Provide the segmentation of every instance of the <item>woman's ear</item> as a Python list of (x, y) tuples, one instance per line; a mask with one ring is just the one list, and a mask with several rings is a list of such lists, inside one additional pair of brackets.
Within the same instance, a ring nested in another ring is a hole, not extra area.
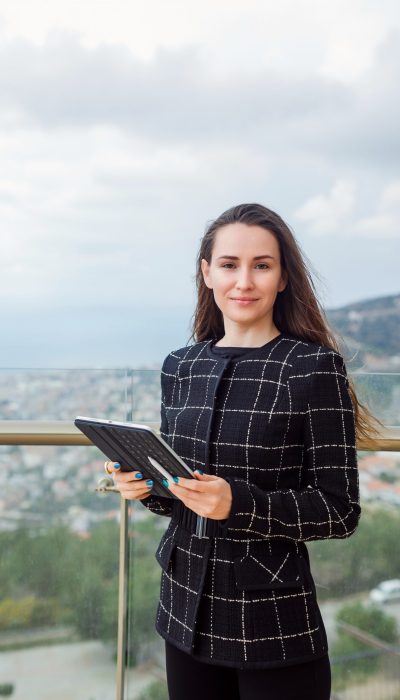
[(212, 285), (210, 271), (210, 267), (208, 261), (202, 257), (201, 262), (201, 269), (203, 276), (204, 281), (207, 287), (211, 289), (212, 289)]
[(280, 292), (284, 291), (287, 285), (288, 279), (287, 271), (285, 270), (283, 270), (281, 274), (281, 277), (278, 290)]

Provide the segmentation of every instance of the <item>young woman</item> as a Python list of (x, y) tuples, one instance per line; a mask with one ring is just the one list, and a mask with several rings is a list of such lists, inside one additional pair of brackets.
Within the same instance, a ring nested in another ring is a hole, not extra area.
[(156, 630), (165, 640), (167, 680), (170, 700), (259, 700), (330, 699), (330, 666), (326, 635), (317, 600), (305, 541), (349, 537), (356, 529), (360, 515), (356, 445), (356, 437), (377, 435), (372, 414), (358, 401), (342, 356), (317, 300), (310, 275), (296, 239), (279, 215), (259, 204), (243, 204), (227, 210), (210, 225), (201, 242), (197, 266), (198, 301), (193, 324), (194, 343), (170, 352), (163, 362), (161, 377), (161, 435), (195, 472), (196, 479), (180, 478), (165, 484), (175, 497), (151, 495), (151, 488), (138, 472), (122, 473), (111, 467), (123, 498), (139, 499), (152, 511), (172, 518), (155, 552), (162, 571)]

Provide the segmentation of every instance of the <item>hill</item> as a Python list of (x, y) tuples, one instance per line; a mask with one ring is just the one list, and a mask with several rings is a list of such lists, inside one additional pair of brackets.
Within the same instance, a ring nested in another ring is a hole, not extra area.
[(388, 371), (399, 371), (400, 365), (400, 294), (380, 297), (349, 304), (340, 308), (326, 310), (327, 319), (333, 331), (338, 334), (339, 341), (343, 338), (345, 355), (350, 356), (357, 355), (354, 365), (367, 367), (375, 370), (384, 368)]

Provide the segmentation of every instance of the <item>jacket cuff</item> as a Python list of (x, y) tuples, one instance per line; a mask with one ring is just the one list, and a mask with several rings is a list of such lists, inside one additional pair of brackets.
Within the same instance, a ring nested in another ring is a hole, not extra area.
[(238, 530), (248, 530), (250, 533), (254, 524), (254, 516), (255, 506), (254, 499), (250, 491), (249, 484), (243, 480), (237, 479), (230, 477), (223, 477), (230, 484), (232, 493), (232, 501), (230, 513), (227, 519), (219, 521), (222, 534), (225, 534), (229, 529)]
[(166, 497), (150, 495), (145, 499), (139, 501), (144, 506), (149, 510), (157, 514), (161, 515), (170, 516), (172, 513), (174, 499)]

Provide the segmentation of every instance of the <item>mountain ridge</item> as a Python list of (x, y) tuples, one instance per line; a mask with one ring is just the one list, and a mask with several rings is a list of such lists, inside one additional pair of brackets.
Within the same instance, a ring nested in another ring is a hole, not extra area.
[(325, 310), (326, 318), (340, 345), (344, 344), (344, 350), (346, 354), (356, 353), (358, 358), (357, 363), (372, 369), (385, 368), (389, 371), (400, 370), (400, 294), (377, 297), (348, 304), (342, 307)]

